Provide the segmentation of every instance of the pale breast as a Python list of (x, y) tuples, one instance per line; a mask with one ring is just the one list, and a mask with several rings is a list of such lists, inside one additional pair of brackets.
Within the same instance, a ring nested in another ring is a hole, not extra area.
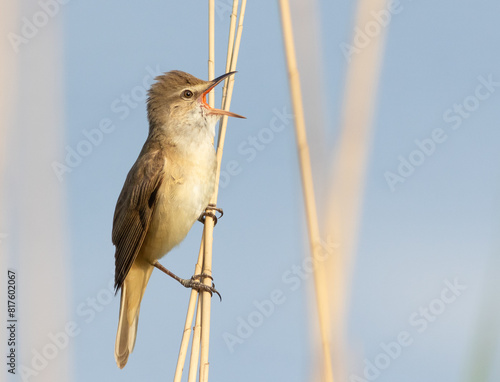
[(155, 209), (145, 241), (141, 249), (142, 255), (153, 261), (162, 257), (185, 238), (193, 224), (197, 220), (208, 204), (214, 189), (216, 162), (214, 147), (210, 144), (198, 146), (197, 150), (188, 155), (177, 152), (170, 152), (165, 160), (165, 176), (158, 193), (158, 197)]

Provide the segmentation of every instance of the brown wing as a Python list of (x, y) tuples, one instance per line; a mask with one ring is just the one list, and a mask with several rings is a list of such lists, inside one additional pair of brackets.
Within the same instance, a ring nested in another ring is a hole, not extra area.
[(117, 202), (113, 221), (112, 242), (116, 246), (115, 259), (115, 287), (117, 291), (122, 285), (131, 267), (139, 252), (147, 233), (157, 200), (157, 193), (163, 179), (165, 159), (160, 148), (156, 148), (154, 144), (147, 142), (144, 147), (136, 162), (129, 173)]

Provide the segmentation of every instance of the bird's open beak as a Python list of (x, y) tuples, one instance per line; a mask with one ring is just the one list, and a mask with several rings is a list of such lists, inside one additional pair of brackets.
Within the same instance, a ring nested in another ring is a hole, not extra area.
[(233, 71), (220, 76), (213, 80), (212, 81), (210, 85), (202, 94), (201, 98), (203, 106), (207, 108), (209, 110), (209, 114), (216, 115), (224, 115), (239, 118), (247, 118), (232, 112), (219, 109), (216, 109), (209, 106), (206, 101), (206, 96), (210, 91), (227, 77), (235, 73), (237, 73)]

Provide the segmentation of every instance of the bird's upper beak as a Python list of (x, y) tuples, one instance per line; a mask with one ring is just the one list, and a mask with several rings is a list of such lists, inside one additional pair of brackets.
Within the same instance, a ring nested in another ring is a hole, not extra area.
[(213, 108), (208, 105), (206, 101), (206, 96), (210, 91), (227, 77), (237, 72), (233, 71), (220, 76), (213, 80), (211, 82), (210, 86), (203, 92), (201, 97), (202, 105), (209, 110), (209, 114), (216, 115), (224, 115), (239, 118), (247, 118), (232, 112)]

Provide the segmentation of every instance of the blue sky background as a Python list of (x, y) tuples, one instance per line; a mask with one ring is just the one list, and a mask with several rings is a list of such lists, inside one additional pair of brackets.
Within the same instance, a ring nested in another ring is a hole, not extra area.
[[(354, 272), (348, 333), (353, 358), (348, 366), (348, 374), (363, 376), (363, 368), (383, 352), (380, 344), (394, 342), (403, 331), (414, 341), (373, 380), (388, 382), (464, 381), (477, 347), (488, 350), (483, 338), (493, 342), (492, 354), (494, 367), (487, 382), (500, 379), (497, 323), (488, 323), (498, 306), (500, 207), (500, 131), (500, 36), (498, 22), (500, 3), (491, 0), (463, 1), (402, 1), (388, 28), (373, 130), (373, 144), (369, 159), (359, 245)], [(103, 381), (170, 380), (173, 376), (190, 291), (154, 271), (143, 301), (136, 346), (124, 370), (117, 369), (113, 355), (120, 298), (109, 299), (114, 267), (114, 248), (111, 243), (112, 215), (122, 185), (146, 138), (148, 129), (143, 84), (152, 84), (152, 72), (179, 69), (207, 79), (207, 11), (205, 2), (108, 2), (74, 0), (60, 8), (64, 27), (64, 81), (65, 145), (74, 149), (104, 119), (111, 119), (114, 128), (71, 173), (64, 174), (70, 250), (71, 303), (70, 314), (82, 330), (68, 347), (74, 356), (74, 381)], [(310, 381), (316, 361), (310, 347), (311, 323), (307, 310), (314, 307), (310, 279), (294, 291), (282, 279), (283, 273), (302, 262), (307, 245), (293, 124), (285, 119), (285, 128), (268, 140), (254, 158), (240, 150), (269, 125), (277, 112), (291, 112), (277, 1), (248, 2), (231, 111), (247, 116), (247, 120), (229, 120), (222, 168), (235, 162), (239, 173), (228, 178), (218, 197), (225, 214), (215, 229), (213, 274), (224, 302), (213, 301), (210, 358), (210, 379), (214, 381)], [(314, 162), (318, 174), (334, 157), (348, 63), (339, 45), (352, 42), (355, 2), (318, 1), (324, 92), (318, 95), (324, 105), (326, 162)], [(257, 303), (270, 298), (275, 290), (282, 291), (282, 303), (232, 351), (224, 340), (224, 333), (236, 334), (240, 318), (247, 319)], [(196, 224), (184, 242), (163, 259), (163, 264), (184, 278), (193, 274), (203, 225)], [(408, 161), (419, 141), (431, 138), (436, 128), (446, 136), (411, 174), (391, 189), (384, 176), (388, 171), (397, 174), (401, 156)], [(410, 318), (423, 307), (435, 307), (448, 281), (467, 287), (421, 332)], [(219, 0), (216, 16), (216, 76), (224, 73), (230, 0)], [(475, 107), (456, 129), (443, 115), (465, 100)], [(477, 86), (489, 78), (494, 81), (488, 98), (473, 104)], [(127, 105), (122, 96), (127, 95), (135, 101)]]

